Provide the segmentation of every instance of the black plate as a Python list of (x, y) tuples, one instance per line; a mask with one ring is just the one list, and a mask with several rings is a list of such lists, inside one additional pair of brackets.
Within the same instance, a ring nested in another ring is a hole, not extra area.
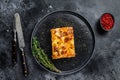
[[(62, 72), (60, 73), (58, 73), (51, 71), (43, 66), (44, 65), (39, 64), (41, 67), (50, 72), (60, 75), (70, 74), (80, 70), (84, 67), (86, 66), (86, 65), (90, 60), (93, 54), (93, 52), (95, 44), (95, 40), (93, 32), (90, 25), (86, 19), (79, 14), (75, 13), (76, 12), (66, 11), (58, 11), (51, 13), (44, 17), (39, 21), (38, 22), (35, 27), (33, 31), (32, 36), (31, 38), (36, 37), (37, 37), (40, 43), (41, 48), (44, 49), (45, 52), (55, 65), (58, 69), (62, 70)], [(63, 59), (53, 60), (51, 59), (52, 51), (51, 40), (51, 36), (50, 29), (54, 28), (63, 27), (65, 26), (73, 26), (74, 32), (75, 47), (76, 57), (67, 59)], [(31, 41), (32, 43), (32, 38)], [(32, 48), (32, 45), (31, 46)]]

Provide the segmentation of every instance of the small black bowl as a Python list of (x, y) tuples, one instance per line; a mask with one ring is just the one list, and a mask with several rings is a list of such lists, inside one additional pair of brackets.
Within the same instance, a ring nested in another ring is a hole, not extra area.
[[(114, 21), (114, 16), (112, 14), (108, 13), (104, 13), (101, 17), (100, 20), (100, 24), (101, 28), (105, 31), (109, 31), (114, 27), (115, 19)], [(108, 29), (105, 29), (102, 23), (102, 18), (107, 14), (112, 17), (113, 23), (113, 24), (110, 29), (106, 30)]]

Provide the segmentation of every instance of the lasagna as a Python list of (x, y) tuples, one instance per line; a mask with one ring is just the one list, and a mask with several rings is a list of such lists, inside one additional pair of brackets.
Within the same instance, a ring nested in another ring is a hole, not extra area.
[(75, 57), (75, 51), (74, 40), (74, 36), (73, 27), (61, 27), (63, 28), (59, 28), (51, 29), (51, 33), (52, 47), (52, 59), (68, 58)]

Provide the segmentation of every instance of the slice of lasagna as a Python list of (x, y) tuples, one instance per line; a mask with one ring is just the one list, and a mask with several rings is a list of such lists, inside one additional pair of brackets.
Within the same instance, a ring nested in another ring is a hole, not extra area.
[(51, 36), (52, 42), (52, 59), (56, 59), (65, 58), (75, 57), (75, 51), (74, 40), (74, 36), (73, 27), (61, 27), (63, 28), (59, 28), (51, 29), (51, 34), (52, 38)]

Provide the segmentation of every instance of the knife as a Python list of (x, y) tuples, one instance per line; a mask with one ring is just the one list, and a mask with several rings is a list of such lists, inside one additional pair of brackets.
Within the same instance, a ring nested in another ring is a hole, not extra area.
[(15, 13), (14, 17), (15, 15), (15, 25), (17, 33), (18, 42), (20, 51), (21, 51), (22, 58), (22, 62), (23, 72), (26, 77), (28, 74), (28, 70), (26, 62), (25, 51), (24, 52), (25, 44), (25, 43), (23, 35), (22, 28), (21, 24), (20, 17), (19, 13)]

